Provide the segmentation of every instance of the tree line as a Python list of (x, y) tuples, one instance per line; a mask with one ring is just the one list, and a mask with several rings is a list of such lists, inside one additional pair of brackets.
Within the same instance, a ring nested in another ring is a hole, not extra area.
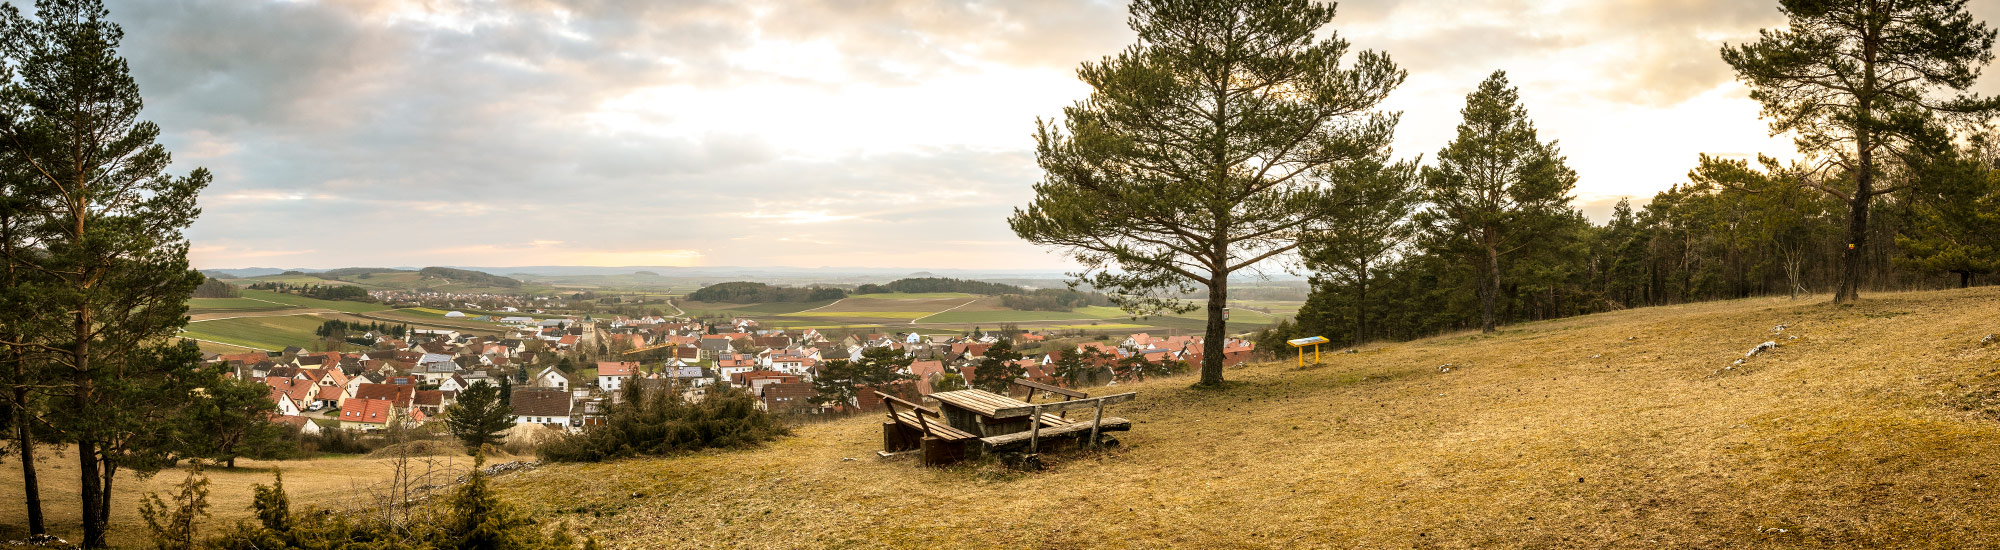
[(362, 287), (350, 285), (314, 284), (295, 284), (279, 282), (258, 282), (247, 286), (251, 290), (262, 290), (299, 295), (316, 299), (373, 302), (374, 298)]
[(808, 302), (813, 301), (836, 300), (847, 297), (847, 291), (838, 288), (824, 287), (795, 287), (775, 286), (764, 283), (739, 281), (720, 283), (703, 287), (687, 295), (687, 300), (716, 303), (741, 303)]
[(1026, 291), (1021, 287), (1007, 284), (963, 279), (934, 277), (900, 279), (884, 284), (863, 284), (856, 287), (854, 294), (907, 293), (961, 293), (985, 295), (1018, 294)]
[(212, 278), (206, 278), (190, 295), (194, 298), (233, 298), (241, 296), (241, 290), (234, 285)]

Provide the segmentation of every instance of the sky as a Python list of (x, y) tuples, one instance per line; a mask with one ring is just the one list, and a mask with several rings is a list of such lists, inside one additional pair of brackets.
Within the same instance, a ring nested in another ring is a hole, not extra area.
[[(201, 198), (202, 215), (188, 233), (193, 264), (200, 268), (470, 265), (741, 266), (1063, 269), (1064, 256), (1017, 239), (1004, 223), (1013, 208), (1027, 204), (1040, 175), (1032, 154), (1034, 124), (1089, 94), (1074, 70), (1132, 44), (1124, 3), (1093, 0), (768, 0), (110, 0), (111, 17), (127, 31), (122, 48), (179, 173), (206, 166), (216, 178)], [(1557, 140), (1578, 175), (1576, 205), (1600, 223), (1622, 196), (1639, 202), (1684, 179), (1699, 155), (1792, 157), (1790, 139), (1773, 136), (1717, 50), (1784, 23), (1774, 0), (1349, 0), (1328, 29), (1362, 49), (1387, 52), (1410, 76), (1381, 107), (1403, 113), (1395, 144), (1397, 157), (1430, 156), (1453, 137), (1465, 96), (1493, 70), (1506, 70), (1543, 139)], [(1974, 0), (1974, 15), (2000, 23), (2000, 0)], [(1999, 77), (1987, 77), (1976, 89), (2000, 93)]]

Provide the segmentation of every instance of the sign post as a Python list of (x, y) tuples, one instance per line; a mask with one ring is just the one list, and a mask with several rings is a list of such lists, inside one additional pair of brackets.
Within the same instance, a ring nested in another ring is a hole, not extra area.
[(1320, 363), (1320, 345), (1329, 342), (1327, 338), (1320, 336), (1315, 336), (1311, 337), (1288, 340), (1287, 343), (1298, 350), (1298, 366), (1303, 366), (1303, 355), (1304, 347), (1309, 345), (1313, 347), (1315, 351), (1315, 364)]

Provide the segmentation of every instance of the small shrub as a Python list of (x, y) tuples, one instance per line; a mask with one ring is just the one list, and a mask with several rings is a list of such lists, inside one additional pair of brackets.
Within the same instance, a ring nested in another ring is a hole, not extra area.
[(202, 472), (201, 461), (192, 461), (186, 478), (177, 485), (178, 491), (170, 505), (156, 493), (147, 493), (141, 500), (140, 513), (151, 533), (155, 547), (161, 550), (189, 550), (195, 548), (195, 535), (200, 518), (209, 516), (207, 500), (209, 480)]
[(592, 462), (638, 455), (664, 455), (710, 448), (738, 448), (756, 445), (790, 433), (775, 415), (758, 408), (757, 400), (746, 391), (732, 388), (712, 392), (699, 402), (689, 402), (678, 392), (659, 389), (646, 389), (647, 384), (631, 384), (625, 392), (623, 401), (610, 407), (604, 424), (589, 427), (581, 434), (568, 434), (552, 439), (541, 446), (537, 455), (545, 460), (561, 462)]

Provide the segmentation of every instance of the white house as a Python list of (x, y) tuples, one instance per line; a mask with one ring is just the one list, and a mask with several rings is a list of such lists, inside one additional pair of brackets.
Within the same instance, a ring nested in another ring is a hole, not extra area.
[(640, 363), (632, 362), (607, 362), (601, 361), (597, 363), (599, 388), (605, 391), (618, 391), (623, 385), (624, 381), (632, 377)]
[(511, 396), (510, 403), (517, 424), (549, 424), (558, 425), (566, 428), (571, 426), (572, 404), (573, 395), (569, 392), (553, 390), (546, 388), (516, 388)]
[(569, 390), (572, 385), (571, 376), (552, 366), (546, 368), (538, 373), (529, 381), (533, 386)]

